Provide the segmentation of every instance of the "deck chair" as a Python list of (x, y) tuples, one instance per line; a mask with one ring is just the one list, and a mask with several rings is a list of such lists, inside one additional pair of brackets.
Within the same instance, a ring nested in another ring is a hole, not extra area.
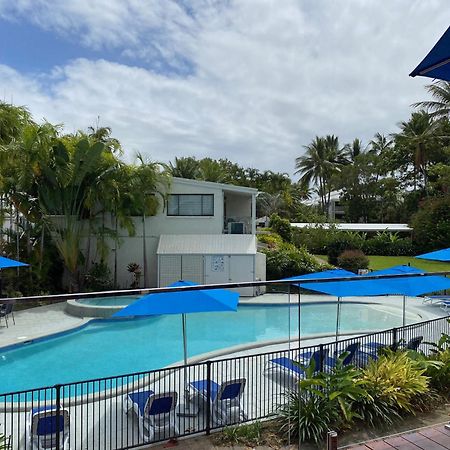
[(175, 392), (168, 392), (155, 394), (152, 390), (133, 392), (124, 396), (124, 410), (127, 415), (130, 411), (134, 412), (137, 418), (140, 437), (145, 443), (157, 439), (168, 439), (173, 438), (179, 434), (179, 430), (176, 421), (175, 409), (178, 401), (178, 394)]
[(13, 311), (14, 307), (14, 306), (13, 302), (7, 302), (9, 303), (4, 303), (0, 305), (0, 319), (4, 317), (7, 329), (9, 327), (8, 322), (8, 317), (11, 316), (13, 320), (14, 326), (15, 324), (15, 320)]
[[(213, 426), (223, 426), (238, 423), (247, 419), (247, 416), (241, 403), (241, 399), (246, 383), (246, 378), (241, 378), (223, 382), (220, 385), (214, 381), (210, 380), (209, 385), (210, 392), (211, 416)], [(189, 383), (189, 389), (190, 393), (189, 400), (192, 403), (196, 403), (200, 406), (207, 402), (207, 398), (208, 380), (193, 381)]]
[[(69, 412), (65, 409), (60, 409), (59, 422), (57, 419), (57, 410), (56, 406), (35, 408), (30, 411), (27, 416), (27, 428), (32, 450), (52, 450), (54, 449), (69, 450)], [(57, 441), (57, 433), (59, 430), (59, 444)]]
[[(266, 377), (270, 378), (282, 386), (290, 389), (294, 388), (296, 384), (304, 375), (304, 370), (300, 367), (299, 362), (287, 357), (278, 357), (270, 360), (266, 366), (264, 373)], [(310, 354), (309, 360), (310, 364), (314, 361), (315, 371), (324, 370), (328, 370), (331, 368), (328, 364), (328, 349), (323, 349), (323, 352), (317, 351)], [(309, 353), (303, 353), (298, 356), (303, 356), (303, 363), (307, 357), (308, 359)]]
[(450, 300), (441, 300), (437, 303), (439, 304), (441, 309), (449, 314), (450, 314)]
[(360, 347), (360, 342), (353, 342), (345, 347), (342, 353), (336, 351), (332, 357), (327, 357), (325, 361), (327, 366), (332, 367), (336, 365), (337, 360), (340, 355), (347, 353), (347, 354), (342, 361), (343, 365), (346, 366), (354, 362), (355, 358)]
[[(366, 365), (369, 361), (369, 359), (378, 360), (378, 350), (380, 349), (389, 347), (388, 345), (376, 342), (372, 342), (364, 345), (365, 348), (371, 349), (371, 351), (358, 351), (356, 357), (362, 366)], [(423, 336), (417, 336), (407, 341), (406, 345), (401, 343), (396, 348), (417, 351), (420, 345), (423, 340)], [(372, 343), (371, 347), (367, 345)]]

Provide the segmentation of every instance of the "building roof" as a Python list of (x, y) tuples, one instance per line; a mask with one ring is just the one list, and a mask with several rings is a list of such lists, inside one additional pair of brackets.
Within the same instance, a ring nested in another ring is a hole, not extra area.
[(258, 194), (258, 189), (253, 188), (222, 183), (218, 183), (206, 181), (173, 177), (174, 181), (181, 184), (202, 186), (219, 189), (226, 191), (230, 191), (240, 193)]
[(238, 255), (256, 254), (256, 239), (255, 235), (243, 234), (244, 235), (230, 234), (225, 234), (221, 235), (213, 234), (203, 234), (201, 235), (187, 234), (181, 235), (161, 235), (157, 251), (157, 254), (177, 255), (184, 254), (196, 254), (229, 255), (233, 254)]
[(336, 229), (344, 231), (361, 231), (365, 232), (372, 231), (374, 232), (379, 231), (400, 231), (409, 232), (413, 229), (407, 225), (409, 224), (395, 223), (337, 223), (333, 224), (327, 223), (291, 223), (292, 226), (298, 228), (323, 228), (327, 229), (332, 227), (336, 227)]

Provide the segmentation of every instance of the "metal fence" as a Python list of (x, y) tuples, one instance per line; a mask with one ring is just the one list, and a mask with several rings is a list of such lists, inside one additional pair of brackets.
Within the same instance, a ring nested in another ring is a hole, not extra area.
[[(406, 326), (313, 346), (230, 358), (224, 358), (188, 365), (106, 378), (102, 378), (0, 395), (0, 430), (10, 441), (10, 448), (16, 450), (47, 448), (79, 450), (83, 449), (114, 450), (139, 447), (145, 444), (198, 433), (206, 433), (226, 425), (269, 418), (285, 400), (283, 395), (299, 375), (289, 365), (289, 360), (297, 359), (302, 354), (336, 355), (344, 351), (350, 344), (358, 342), (360, 350), (369, 348), (373, 342), (395, 347), (406, 346), (413, 338), (423, 337), (419, 349), (428, 354), (431, 346), (426, 342), (437, 342), (443, 332), (450, 334), (450, 324), (445, 317)], [(361, 351), (355, 354), (354, 363), (362, 365), (366, 360), (366, 355)], [(276, 362), (288, 363), (282, 366)]]

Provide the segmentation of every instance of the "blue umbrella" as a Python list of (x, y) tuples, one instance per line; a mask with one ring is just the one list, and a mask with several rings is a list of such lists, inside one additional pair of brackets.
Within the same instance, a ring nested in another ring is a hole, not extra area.
[(24, 263), (14, 260), (1, 256), (0, 257), (0, 269), (18, 267), (24, 267), (29, 265), (25, 263)]
[[(142, 297), (120, 311), (114, 314), (113, 317), (149, 316), (168, 314), (182, 314), (182, 319), (183, 340), (184, 352), (184, 363), (187, 364), (186, 316), (189, 313), (229, 311), (236, 311), (238, 305), (239, 295), (238, 293), (220, 289), (210, 290), (199, 290), (168, 292), (157, 294), (149, 294)], [(188, 281), (179, 281), (170, 285), (169, 287), (195, 286), (198, 284)]]
[(414, 77), (418, 75), (448, 81), (450, 81), (450, 26), (443, 35), (423, 60), (410, 74), (410, 76)]
[(445, 248), (447, 249), (444, 249), (427, 253), (416, 256), (416, 258), (428, 260), (450, 262), (450, 248)]
[[(29, 265), (15, 260), (14, 260), (1, 256), (0, 257), (0, 270), (3, 269), (7, 268), (22, 267), (28, 266)], [(2, 279), (0, 276), (0, 296), (2, 296)]]

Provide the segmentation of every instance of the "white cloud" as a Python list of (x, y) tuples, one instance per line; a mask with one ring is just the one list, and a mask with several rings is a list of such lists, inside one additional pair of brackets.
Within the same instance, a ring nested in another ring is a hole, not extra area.
[(113, 0), (48, 2), (44, 0), (19, 0), (14, 3), (0, 1), (0, 16), (12, 18), (28, 17), (33, 23), (69, 37), (79, 34), (83, 44), (95, 48), (115, 48), (123, 53), (145, 61), (157, 57), (162, 66), (182, 67), (188, 60), (194, 69), (188, 76), (178, 76), (103, 60), (93, 61), (78, 59), (36, 79), (30, 79), (6, 67), (0, 67), (0, 84), (6, 99), (28, 105), (36, 118), (45, 117), (51, 121), (65, 123), (68, 131), (89, 126), (100, 115), (102, 125), (109, 125), (130, 153), (139, 150), (155, 159), (167, 161), (177, 155), (225, 157), (253, 167), (292, 172), (295, 158), (315, 135), (335, 133), (345, 142), (358, 136), (367, 142), (375, 132), (393, 132), (397, 122), (408, 117), (411, 103), (426, 97), (423, 87), (427, 80), (408, 78), (408, 74), (436, 41), (449, 24), (444, 16), (446, 0), (422, 1), (400, 0), (393, 2), (346, 0), (293, 1), (247, 0), (232, 2), (200, 0), (185, 8), (180, 2), (163, 0), (149, 2)]

